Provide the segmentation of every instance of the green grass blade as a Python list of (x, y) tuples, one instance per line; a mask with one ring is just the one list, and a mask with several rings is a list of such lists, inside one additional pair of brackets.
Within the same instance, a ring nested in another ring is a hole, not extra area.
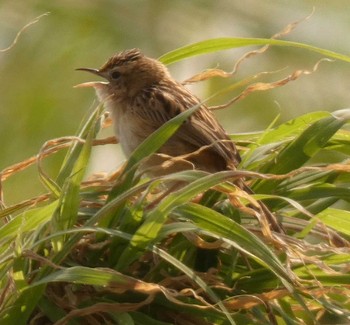
[(208, 295), (218, 306), (222, 310), (226, 316), (228, 321), (232, 324), (236, 324), (225, 306), (221, 300), (209, 286), (199, 277), (195, 273), (195, 272), (182, 263), (181, 263), (175, 258), (160, 248), (154, 247), (153, 252), (160, 256), (168, 262), (175, 266), (195, 282), (196, 282), (198, 286), (204, 290)]
[(350, 200), (350, 188), (346, 187), (338, 186), (331, 184), (324, 183), (319, 185), (313, 184), (307, 187), (292, 189), (288, 195), (289, 198), (299, 201), (308, 200), (315, 200), (325, 198), (333, 198), (339, 200), (343, 199), (344, 200)]
[(0, 316), (0, 323), (3, 325), (27, 325), (28, 323), (27, 321), (31, 314), (34, 309), (36, 308), (37, 304), (41, 297), (46, 286), (42, 285), (41, 286), (37, 286), (29, 291), (22, 292), (12, 305), (5, 309), (1, 311)]
[[(84, 124), (82, 135), (87, 138), (84, 144), (80, 146), (73, 146), (62, 171), (65, 171), (59, 175), (65, 175), (68, 171), (71, 173), (69, 177), (65, 179), (62, 193), (55, 211), (52, 220), (54, 226), (53, 229), (62, 230), (70, 228), (75, 224), (79, 207), (80, 184), (87, 166), (88, 160), (90, 154), (92, 141), (98, 129), (97, 125), (101, 110), (99, 106), (92, 115), (87, 123)], [(4, 324), (26, 324), (28, 318), (40, 299), (45, 288), (44, 284), (35, 288), (29, 287), (21, 292), (15, 303), (6, 312), (1, 314)], [(54, 262), (59, 259), (69, 253), (67, 246), (63, 246), (62, 236), (61, 238), (55, 238), (52, 242), (57, 251), (63, 249), (62, 253), (53, 258)], [(50, 271), (48, 267), (43, 267), (37, 276), (43, 276)], [(44, 218), (49, 216), (44, 207)], [(49, 212), (52, 212), (52, 205), (51, 208), (47, 208)]]
[(345, 55), (302, 43), (275, 39), (253, 38), (218, 38), (214, 39), (211, 39), (195, 43), (182, 47), (167, 53), (158, 59), (165, 64), (171, 64), (189, 57), (196, 56), (219, 51), (250, 46), (262, 46), (267, 45), (291, 47), (298, 48), (314, 52), (330, 58), (341, 60), (346, 62), (350, 62), (350, 56)]
[[(92, 141), (95, 136), (95, 131), (93, 128), (89, 133), (76, 161), (72, 169), (72, 175), (65, 180), (59, 202), (60, 203), (54, 215), (53, 222), (53, 229), (60, 230), (70, 229), (76, 222), (80, 203), (80, 185), (85, 173), (88, 164), (91, 151)], [(59, 250), (62, 244), (60, 239), (55, 239), (53, 243), (56, 250)]]
[(324, 224), (336, 230), (341, 233), (346, 234), (344, 235), (350, 236), (350, 212), (345, 210), (342, 210), (334, 208), (328, 208), (316, 215), (315, 218), (317, 218), (321, 220)]
[(271, 270), (275, 274), (276, 274), (288, 289), (292, 291), (291, 283), (294, 283), (295, 279), (291, 273), (285, 269), (283, 265), (276, 256), (260, 239), (243, 227), (234, 221), (211, 209), (194, 203), (189, 203), (185, 205), (178, 206), (174, 212), (179, 216), (186, 217), (201, 228), (215, 235), (250, 257), (266, 268)]
[(324, 118), (314, 123), (309, 127), (286, 148), (277, 156), (275, 161), (271, 165), (264, 168), (264, 172), (269, 173), (282, 174), (298, 168), (308, 161), (312, 157), (322, 148), (325, 146), (328, 141), (347, 121), (331, 116), (327, 118)]
[(259, 139), (258, 142), (261, 145), (287, 140), (299, 135), (312, 124), (322, 119), (330, 116), (329, 112), (322, 111), (313, 112), (309, 113), (299, 116), (280, 125), (276, 128), (264, 133)]
[(28, 232), (36, 230), (51, 219), (53, 213), (57, 207), (59, 201), (55, 201), (45, 206), (29, 210), (22, 213), (18, 215), (10, 221), (0, 228), (0, 242), (2, 243), (5, 241), (11, 241), (18, 236), (19, 233), (24, 234)]
[[(56, 181), (57, 184), (62, 187), (67, 178), (71, 175), (76, 162), (83, 147), (83, 143), (79, 142), (74, 142), (71, 146), (66, 156)], [(86, 139), (93, 125), (95, 129), (95, 133), (97, 133), (99, 129), (99, 125), (96, 121), (100, 118), (103, 111), (103, 106), (101, 103), (93, 112), (89, 114), (87, 118), (83, 121), (81, 126), (78, 132), (77, 137), (82, 139)]]
[(33, 287), (53, 282), (67, 282), (83, 284), (89, 285), (104, 286), (114, 286), (122, 288), (125, 287), (125, 290), (129, 289), (134, 287), (138, 280), (118, 272), (111, 269), (101, 268), (92, 268), (81, 266), (75, 266), (56, 271), (34, 283), (30, 286)]
[(203, 172), (198, 172), (198, 175), (207, 175), (207, 176), (200, 178), (178, 191), (172, 193), (165, 198), (145, 217), (145, 221), (139, 228), (134, 235), (128, 247), (120, 257), (117, 266), (117, 270), (122, 270), (130, 264), (130, 261), (137, 259), (141, 252), (147, 248), (149, 244), (155, 241), (163, 225), (167, 219), (170, 212), (173, 209), (178, 205), (184, 204), (196, 195), (203, 192), (213, 186), (221, 183), (228, 178), (228, 175), (232, 175), (232, 172), (222, 172), (209, 175)]
[[(324, 147), (333, 135), (347, 122), (346, 118), (339, 117), (335, 115), (330, 116), (317, 121), (311, 125), (306, 129), (296, 138), (272, 159), (263, 166), (261, 167), (260, 172), (266, 173), (279, 174), (287, 173), (302, 166), (311, 158)], [(253, 187), (256, 192), (272, 192), (279, 182), (262, 180), (257, 182)]]

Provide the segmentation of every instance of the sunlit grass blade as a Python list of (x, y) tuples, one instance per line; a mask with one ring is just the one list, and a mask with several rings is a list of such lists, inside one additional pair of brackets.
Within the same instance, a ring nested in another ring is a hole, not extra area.
[[(71, 146), (68, 152), (62, 165), (58, 176), (56, 182), (59, 186), (63, 186), (65, 181), (71, 174), (74, 167), (76, 161), (83, 147), (83, 143), (79, 142), (74, 142)], [(93, 112), (87, 115), (86, 119), (84, 119), (80, 128), (78, 132), (77, 136), (82, 139), (86, 139), (86, 138), (91, 130), (92, 125), (95, 125), (94, 133), (96, 134), (99, 129), (99, 124), (95, 121), (100, 118), (103, 111), (103, 104), (99, 104)]]
[(165, 64), (170, 64), (191, 57), (219, 51), (250, 46), (262, 46), (267, 45), (291, 47), (298, 48), (314, 52), (330, 58), (341, 60), (346, 62), (350, 62), (350, 56), (349, 56), (313, 46), (307, 44), (289, 41), (275, 39), (253, 38), (217, 38), (215, 39), (211, 39), (188, 45), (167, 53), (160, 57), (159, 60)]
[[(272, 159), (259, 170), (264, 173), (282, 174), (287, 173), (302, 166), (326, 145), (329, 140), (347, 121), (347, 119), (332, 115), (321, 119), (311, 125), (306, 129), (288, 145)], [(269, 192), (276, 187), (277, 182), (267, 181), (262, 180), (257, 182), (254, 186), (254, 190), (261, 192)]]
[(33, 283), (31, 287), (39, 286), (43, 284), (54, 282), (68, 282), (100, 286), (115, 286), (120, 288), (120, 290), (128, 290), (134, 288), (138, 281), (141, 285), (141, 282), (133, 278), (123, 274), (115, 271), (111, 269), (106, 269), (92, 268), (81, 266), (76, 266), (74, 267), (66, 268), (52, 273), (49, 275)]
[(301, 115), (286, 122), (273, 129), (269, 130), (268, 132), (264, 132), (258, 141), (260, 146), (262, 145), (285, 140), (291, 139), (296, 136), (297, 136), (306, 129), (312, 124), (322, 119), (330, 116), (330, 112), (320, 111), (316, 111), (318, 112), (313, 112)]
[(315, 217), (320, 219), (323, 223), (332, 228), (345, 235), (350, 236), (350, 213), (349, 211), (333, 208), (328, 208), (316, 215)]
[[(263, 171), (271, 173), (280, 174), (288, 172), (301, 166), (317, 153), (320, 149), (324, 147), (329, 140), (346, 122), (346, 120), (340, 119), (334, 116), (329, 116), (314, 123), (303, 132), (277, 156), (271, 166), (266, 166)], [(289, 158), (293, 157), (293, 159)]]
[(343, 130), (339, 130), (327, 145), (325, 149), (339, 152), (349, 156), (350, 154), (350, 131), (345, 129), (341, 129)]
[[(88, 163), (91, 151), (92, 141), (95, 136), (94, 124), (92, 126), (89, 133), (72, 169), (72, 174), (66, 180), (63, 186), (61, 196), (59, 200), (59, 205), (54, 214), (54, 217), (52, 221), (53, 229), (58, 230), (70, 229), (76, 222), (78, 215), (78, 211), (80, 204), (80, 185), (85, 173)], [(53, 245), (56, 251), (60, 250), (62, 247), (62, 241), (57, 239), (53, 241)]]
[(41, 227), (45, 223), (50, 221), (53, 214), (59, 202), (55, 201), (47, 205), (26, 211), (18, 215), (9, 222), (0, 228), (0, 242), (3, 244), (9, 241), (13, 241), (19, 233), (22, 235), (26, 234), (28, 232), (34, 231)]

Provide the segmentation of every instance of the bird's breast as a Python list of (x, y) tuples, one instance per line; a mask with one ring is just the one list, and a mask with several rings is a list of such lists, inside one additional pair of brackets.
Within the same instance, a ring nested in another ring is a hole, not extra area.
[(136, 112), (127, 107), (127, 105), (118, 104), (107, 107), (111, 114), (112, 118), (114, 131), (117, 138), (127, 159), (135, 149), (154, 131), (147, 123), (141, 119)]

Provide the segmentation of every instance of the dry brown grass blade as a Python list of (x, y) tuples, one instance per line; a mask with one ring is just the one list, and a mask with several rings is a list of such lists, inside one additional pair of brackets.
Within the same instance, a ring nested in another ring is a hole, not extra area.
[[(265, 53), (271, 45), (266, 45), (257, 50), (250, 51), (246, 53), (238, 59), (234, 65), (233, 70), (229, 72), (225, 71), (221, 69), (209, 69), (197, 74), (190, 78), (184, 81), (183, 84), (188, 84), (206, 80), (215, 77), (229, 78), (234, 76), (243, 62), (248, 59), (254, 56)], [(314, 8), (311, 13), (307, 16), (299, 20), (289, 24), (286, 26), (279, 32), (273, 35), (270, 39), (276, 39), (281, 38), (291, 33), (298, 25), (307, 20), (314, 14)]]
[(82, 317), (90, 315), (95, 315), (100, 313), (115, 312), (128, 312), (137, 310), (146, 305), (148, 305), (154, 300), (154, 296), (150, 295), (144, 300), (140, 302), (136, 303), (97, 303), (91, 306), (83, 308), (71, 310), (65, 317), (54, 323), (54, 325), (63, 325), (68, 323), (72, 319), (76, 317)]
[[(292, 32), (298, 25), (307, 20), (313, 15), (314, 11), (314, 8), (313, 11), (307, 16), (299, 20), (289, 24), (282, 30), (271, 37), (271, 39), (277, 39), (286, 36)], [(236, 73), (243, 61), (256, 55), (262, 54), (267, 51), (270, 46), (271, 45), (266, 45), (261, 48), (260, 49), (251, 51), (245, 54), (239, 59), (237, 61), (234, 66), (233, 70), (229, 74), (232, 76)]]
[[(86, 297), (85, 292), (90, 287), (81, 287), (80, 291), (78, 287), (72, 292), (70, 284), (60, 283), (60, 282), (49, 285), (48, 290), (55, 303), (68, 312), (66, 316), (54, 324), (59, 325), (65, 324), (71, 319), (77, 317), (87, 317), (90, 315), (96, 315), (113, 311), (124, 312), (135, 311), (151, 303), (157, 294), (162, 294), (170, 301), (179, 306), (186, 306), (200, 310), (207, 309), (216, 309), (215, 306), (207, 302), (205, 298), (200, 295), (193, 288), (189, 287), (184, 288), (179, 291), (172, 287), (173, 282), (164, 281), (160, 284), (146, 282), (126, 276), (124, 276), (124, 285), (112, 283), (103, 287), (103, 293), (122, 294), (129, 292), (136, 292), (148, 296), (143, 301), (131, 303), (127, 302), (123, 303), (97, 303), (89, 307), (77, 309), (75, 305), (82, 304)], [(189, 304), (177, 298), (193, 297), (202, 304)], [(116, 271), (105, 269), (107, 272), (115, 273)], [(168, 288), (164, 286), (166, 283), (171, 286)], [(74, 304), (68, 302), (70, 301), (76, 302)], [(92, 292), (96, 291), (91, 287)], [(63, 297), (61, 292), (64, 292)]]
[(50, 194), (44, 194), (36, 197), (25, 200), (17, 204), (13, 205), (9, 207), (4, 207), (0, 212), (0, 219), (8, 216), (25, 208), (29, 208), (34, 207), (41, 203), (46, 201), (50, 199)]
[[(38, 155), (33, 156), (21, 162), (12, 165), (4, 169), (0, 173), (0, 180), (4, 181), (14, 174), (18, 172), (22, 171), (45, 158), (63, 149), (68, 148), (75, 140), (84, 144), (84, 140), (76, 137), (63, 137), (61, 138), (53, 139), (46, 142), (43, 146)], [(117, 142), (114, 136), (102, 139), (97, 139), (93, 141), (93, 146), (103, 145), (110, 144), (116, 144)]]
[(193, 245), (199, 248), (206, 249), (213, 249), (213, 250), (221, 248), (224, 242), (220, 239), (218, 239), (214, 241), (207, 241), (197, 234), (192, 232), (187, 232), (189, 233), (183, 233), (183, 236), (187, 238)]
[(230, 100), (224, 104), (210, 107), (210, 110), (214, 110), (226, 108), (236, 102), (245, 98), (252, 93), (259, 91), (265, 91), (284, 86), (290, 82), (299, 79), (303, 75), (308, 75), (316, 72), (321, 62), (325, 61), (330, 62), (334, 62), (331, 59), (323, 58), (316, 63), (311, 70), (303, 69), (296, 70), (292, 73), (286, 77), (276, 81), (272, 82), (258, 82), (250, 85), (244, 89), (241, 93)]
[[(38, 154), (18, 163), (12, 165), (4, 169), (0, 173), (0, 210), (6, 210), (10, 215), (10, 210), (15, 211), (23, 208), (37, 205), (39, 203), (48, 199), (50, 195), (47, 194), (21, 202), (18, 204), (9, 208), (6, 208), (4, 203), (3, 190), (3, 182), (7, 180), (10, 177), (32, 166), (33, 165), (37, 164), (40, 174), (45, 177), (48, 177), (44, 171), (41, 165), (43, 159), (61, 150), (69, 147), (72, 143), (76, 141), (84, 143), (84, 140), (77, 137), (63, 137), (61, 138), (53, 139), (46, 142), (42, 147)], [(93, 146), (103, 145), (110, 144), (116, 144), (117, 142), (116, 137), (108, 137), (103, 139), (95, 139), (93, 142)], [(100, 180), (95, 180), (91, 183), (97, 184), (101, 184)], [(88, 181), (83, 184), (86, 186), (92, 185)], [(1, 216), (7, 215), (2, 211)]]
[(57, 264), (56, 264), (47, 258), (38, 254), (33, 251), (25, 249), (22, 253), (22, 257), (26, 258), (39, 262), (41, 266), (47, 265), (54, 269), (63, 269), (63, 267)]
[(37, 23), (42, 17), (47, 16), (51, 13), (47, 12), (35, 18), (24, 26), (19, 30), (11, 44), (6, 48), (4, 49), (0, 49), (0, 53), (8, 51), (12, 49), (17, 43), (19, 38), (23, 32), (31, 26)]
[[(247, 295), (237, 296), (225, 302), (225, 307), (232, 311), (235, 310), (242, 310), (240, 309), (248, 310), (258, 305), (266, 304), (264, 303), (268, 302), (272, 302), (277, 299), (282, 299), (282, 298), (290, 296), (290, 292), (285, 289), (278, 289), (268, 292), (259, 294), (251, 295)], [(301, 293), (302, 292), (311, 298), (322, 298), (326, 295), (332, 294), (336, 294), (345, 295), (341, 288), (331, 287), (323, 287), (321, 288), (309, 288), (301, 289)], [(309, 305), (317, 304), (311, 299)], [(293, 307), (296, 308), (295, 311), (298, 310), (297, 304)], [(301, 305), (299, 310), (303, 310), (302, 309)]]
[(0, 176), (1, 181), (4, 181), (9, 177), (16, 173), (26, 169), (27, 168), (37, 162), (37, 156), (33, 156), (23, 161), (12, 165), (8, 167), (1, 171)]

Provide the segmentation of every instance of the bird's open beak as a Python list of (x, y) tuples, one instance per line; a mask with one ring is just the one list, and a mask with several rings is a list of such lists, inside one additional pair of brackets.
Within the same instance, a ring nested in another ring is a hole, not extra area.
[[(105, 81), (93, 81), (91, 82), (87, 82), (75, 85), (74, 88), (83, 88), (90, 87), (97, 88), (107, 84), (109, 83)], [(76, 70), (80, 71), (84, 71), (103, 77), (103, 76), (99, 70), (98, 69), (88, 68), (77, 68)]]
[(98, 69), (88, 68), (78, 68), (74, 70), (81, 71), (86, 71), (94, 74), (97, 75), (101, 76), (101, 74), (99, 70)]

